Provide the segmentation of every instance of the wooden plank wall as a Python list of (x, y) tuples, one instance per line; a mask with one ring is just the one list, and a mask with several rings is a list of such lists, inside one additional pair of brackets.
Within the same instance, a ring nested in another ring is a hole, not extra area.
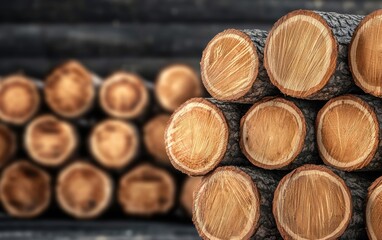
[(182, 62), (190, 64), (197, 69), (199, 64), (202, 51), (210, 39), (217, 33), (227, 28), (254, 28), (269, 29), (277, 19), (290, 11), (297, 9), (312, 9), (326, 11), (333, 11), (360, 14), (365, 14), (382, 7), (382, 2), (372, 1), (350, 0), (343, 1), (335, 0), (291, 0), (287, 1), (267, 0), (221, 0), (217, 1), (205, 0), (67, 0), (63, 1), (41, 0), (14, 0), (5, 2), (0, 5), (0, 76), (21, 71), (38, 78), (42, 78), (54, 65), (68, 58), (75, 58), (84, 62), (88, 67), (102, 76), (107, 75), (116, 70), (123, 69), (137, 72), (149, 79), (154, 79), (159, 69), (172, 62)]

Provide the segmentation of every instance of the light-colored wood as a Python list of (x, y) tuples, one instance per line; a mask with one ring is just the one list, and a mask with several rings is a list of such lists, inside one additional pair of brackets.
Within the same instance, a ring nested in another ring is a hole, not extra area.
[(31, 79), (21, 75), (11, 75), (0, 80), (0, 120), (14, 124), (21, 125), (25, 123), (33, 117), (36, 113), (39, 108), (40, 104), (40, 98), (37, 86), (33, 83)]
[(241, 121), (241, 129), (240, 144), (243, 152), (252, 163), (257, 166), (268, 169), (274, 169), (283, 167), (291, 163), (294, 159), (301, 151), (304, 144), (306, 133), (306, 128), (304, 115), (298, 107), (292, 102), (282, 98), (272, 98), (263, 100), (253, 105), (249, 111), (244, 115)]
[(337, 239), (346, 229), (352, 217), (352, 201), (350, 192), (344, 181), (330, 170), (322, 166), (312, 165), (306, 165), (296, 169), (284, 177), (280, 182), (274, 194), (273, 208), (273, 212), (278, 228), (284, 239)]
[(212, 39), (204, 50), (201, 62), (201, 71), (203, 83), (211, 95), (215, 98), (223, 101), (226, 100), (233, 100), (244, 96), (251, 88), (257, 77), (259, 65), (259, 60), (256, 48), (251, 40), (249, 36), (238, 30), (232, 29), (228, 29), (218, 34)]
[(24, 145), (32, 159), (38, 163), (46, 166), (55, 167), (61, 165), (68, 160), (75, 150), (78, 144), (76, 133), (73, 127), (70, 123), (59, 119), (53, 115), (42, 115), (35, 119), (27, 126), (24, 137)]
[(280, 89), (284, 93), (291, 96), (299, 98), (307, 98), (319, 91), (327, 84), (336, 69), (336, 61), (338, 52), (336, 41), (330, 28), (324, 20), (317, 14), (312, 11), (299, 10), (291, 12), (276, 23), (270, 32), (267, 41), (264, 54), (264, 63), (272, 83)]
[(260, 197), (256, 186), (249, 175), (236, 168), (230, 167), (221, 167), (216, 170), (205, 178), (195, 195), (194, 202), (193, 221), (200, 235), (204, 239), (249, 239), (254, 233), (259, 222), (260, 212)]
[(167, 213), (174, 205), (175, 191), (176, 188), (174, 180), (168, 172), (162, 169), (147, 164), (143, 164), (135, 168), (131, 171), (125, 174), (120, 180), (118, 194), (118, 200), (123, 209), (126, 214), (138, 215), (143, 216), (148, 216)]
[(365, 213), (366, 217), (366, 226), (369, 237), (372, 240), (378, 240), (382, 239), (382, 231), (381, 233), (382, 225), (382, 177), (379, 178), (373, 182), (369, 189), (368, 196)]
[(325, 163), (337, 168), (350, 171), (360, 169), (368, 165), (377, 151), (379, 140), (379, 124), (375, 113), (368, 104), (356, 96), (348, 95), (344, 95), (330, 100), (318, 113), (316, 125), (317, 139), (318, 149), (321, 157)]
[(160, 72), (156, 81), (155, 88), (155, 93), (158, 100), (162, 107), (168, 111), (173, 111), (177, 109), (182, 103), (186, 102), (189, 98), (200, 97), (202, 94), (202, 90), (201, 81), (197, 73), (190, 66), (179, 64), (175, 64), (169, 66), (165, 68)]
[(64, 117), (71, 118), (77, 117), (85, 113), (92, 106), (95, 95), (95, 90), (93, 85), (96, 78), (82, 65), (78, 61), (71, 60), (55, 68), (53, 72), (46, 77), (44, 90), (46, 102), (54, 112)]
[(4, 166), (10, 159), (15, 153), (17, 148), (16, 136), (12, 130), (5, 125), (4, 124), (0, 124), (0, 168)]
[(56, 192), (58, 203), (65, 212), (76, 218), (85, 219), (95, 218), (102, 214), (107, 208), (112, 200), (113, 190), (113, 185), (109, 176), (103, 171), (88, 163), (80, 161), (77, 161), (61, 171), (57, 179)]
[(143, 136), (145, 145), (149, 153), (157, 160), (165, 164), (171, 164), (166, 152), (165, 141), (164, 135), (167, 124), (171, 116), (166, 114), (158, 115), (150, 120), (144, 125), (143, 132)]
[(180, 200), (183, 207), (187, 212), (190, 215), (192, 215), (193, 203), (194, 195), (198, 189), (202, 181), (202, 177), (189, 177), (185, 180), (181, 193)]
[(109, 168), (118, 169), (125, 167), (134, 160), (139, 150), (139, 137), (136, 128), (130, 123), (118, 120), (109, 119), (100, 123), (93, 129), (89, 139), (91, 152), (97, 161), (105, 167)]
[(0, 185), (0, 194), (2, 203), (7, 213), (14, 217), (23, 218), (30, 218), (35, 217), (43, 213), (49, 206), (51, 199), (51, 178), (45, 171), (34, 165), (24, 160), (18, 160), (18, 161), (5, 168), (2, 174)]
[(190, 175), (203, 175), (215, 168), (223, 158), (227, 148), (228, 140), (228, 126), (222, 112), (213, 104), (207, 100), (200, 98), (196, 98), (188, 101), (178, 108), (171, 117), (165, 133), (165, 143), (167, 153), (174, 167), (183, 172)]
[(381, 65), (382, 55), (382, 30), (381, 32), (382, 24), (382, 10), (377, 10), (364, 18), (361, 22), (353, 35), (352, 41), (350, 45), (349, 56), (349, 64), (351, 68), (355, 83), (367, 93), (371, 94), (378, 97), (382, 97), (382, 69)]
[(100, 104), (104, 111), (108, 114), (113, 117), (127, 119), (137, 118), (143, 114), (149, 102), (149, 94), (144, 82), (141, 77), (135, 74), (126, 72), (117, 72), (110, 76), (105, 80), (101, 86), (99, 95), (100, 97)]

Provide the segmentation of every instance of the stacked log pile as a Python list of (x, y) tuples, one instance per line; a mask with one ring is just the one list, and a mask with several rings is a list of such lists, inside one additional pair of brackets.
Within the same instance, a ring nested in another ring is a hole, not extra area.
[(246, 30), (228, 29), (216, 35), (205, 48), (201, 61), (201, 71), (203, 83), (213, 98), (194, 98), (181, 105), (172, 115), (166, 129), (165, 140), (167, 154), (174, 167), (191, 176), (204, 176), (194, 196), (193, 221), (202, 239), (362, 239), (381, 239), (380, 229), (382, 225), (380, 204), (381, 186), (382, 164), (382, 108), (382, 70), (380, 66), (382, 11), (377, 11), (365, 16), (303, 10), (297, 10), (287, 14), (276, 22), (270, 32), (254, 29)]
[(173, 221), (190, 221), (193, 192), (199, 182), (188, 180), (185, 175), (178, 173), (171, 165), (166, 153), (164, 141), (164, 132), (171, 112), (189, 98), (202, 96), (203, 90), (199, 74), (192, 68), (183, 64), (169, 65), (160, 72), (155, 82), (149, 82), (133, 72), (118, 71), (104, 78), (94, 73), (78, 61), (70, 60), (55, 67), (47, 74), (44, 80), (35, 79), (19, 74), (6, 76), (0, 80), (0, 188), (1, 202), (5, 212), (12, 218), (31, 218), (51, 216), (63, 218), (67, 215), (82, 220), (98, 218), (106, 215), (110, 219), (122, 219), (129, 215), (136, 218), (167, 219)]

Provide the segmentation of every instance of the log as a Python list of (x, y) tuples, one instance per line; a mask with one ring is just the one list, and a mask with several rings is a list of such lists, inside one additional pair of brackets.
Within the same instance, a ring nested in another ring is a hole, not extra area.
[[(91, 23), (114, 22), (154, 22), (158, 23), (179, 22), (193, 23), (198, 22), (274, 22), (281, 16), (295, 9), (314, 9), (322, 11), (327, 11), (346, 12), (354, 14), (366, 14), (373, 10), (381, 7), (380, 2), (355, 0), (345, 1), (330, 0), (324, 2), (312, 0), (276, 1), (254, 1), (248, 0), (222, 1), (215, 1), (211, 2), (162, 0), (161, 2), (143, 1), (128, 1), (114, 2), (99, 0), (71, 0), (56, 2), (52, 2), (41, 0), (31, 0), (27, 2), (20, 0), (14, 0), (3, 7), (0, 11), (0, 21), (5, 22), (15, 22), (20, 23), (27, 22), (50, 23), (80, 23), (87, 22)], [(24, 13), (28, 10), (28, 14)]]
[(161, 70), (156, 80), (155, 87), (155, 92), (156, 98), (162, 107), (167, 111), (172, 112), (178, 108), (181, 104), (185, 102), (189, 99), (196, 97), (201, 97), (203, 92), (200, 79), (198, 75), (195, 70), (191, 67), (187, 65), (183, 64), (173, 64)]
[(149, 100), (149, 94), (144, 82), (141, 77), (135, 74), (126, 72), (117, 72), (106, 78), (103, 82), (100, 87), (99, 94), (99, 98), (100, 104), (102, 108), (109, 116), (122, 119), (133, 119), (142, 116), (148, 106)]
[(380, 216), (381, 216), (382, 211), (381, 207), (382, 191), (382, 177), (380, 177), (374, 181), (371, 185), (368, 190), (368, 196), (367, 200), (365, 213), (366, 217), (366, 227), (369, 238), (369, 239), (374, 240), (381, 239), (382, 237), (380, 229), (381, 229), (382, 220)]
[(118, 201), (126, 214), (147, 217), (155, 215), (161, 215), (169, 212), (174, 204), (176, 186), (173, 177), (166, 171), (160, 168), (155, 167), (148, 164), (142, 164), (125, 174), (120, 180), (118, 192)]
[(264, 64), (272, 83), (282, 92), (287, 95), (298, 98), (322, 100), (327, 100), (331, 98), (350, 91), (354, 86), (348, 64), (348, 46), (352, 35), (363, 16), (309, 11), (307, 10), (296, 10), (281, 18), (273, 27), (268, 36), (264, 52)]
[(276, 94), (276, 89), (271, 83), (263, 65), (263, 56), (265, 41), (267, 35), (267, 31), (257, 30), (242, 30), (228, 29), (216, 35), (208, 44), (203, 53), (201, 61), (201, 74), (204, 85), (209, 93), (215, 98), (222, 101), (233, 101), (243, 103), (252, 103), (260, 99), (265, 96)]
[(253, 167), (249, 168), (228, 166), (229, 167), (220, 167), (211, 174), (206, 176), (203, 180), (199, 190), (195, 193), (194, 200), (193, 221), (200, 235), (204, 239), (250, 239), (279, 239), (281, 238), (278, 232), (272, 212), (272, 203), (273, 193), (277, 185), (280, 178), (276, 173), (269, 172)]
[(78, 62), (73, 60), (70, 60), (58, 66), (46, 77), (44, 89), (45, 97), (45, 101), (54, 112), (63, 117), (70, 118), (75, 118), (82, 115), (92, 107), (95, 96), (95, 90), (93, 84), (98, 81), (97, 77), (90, 72)]
[(382, 37), (379, 31), (382, 25), (381, 17), (382, 13), (382, 10), (378, 10), (366, 16), (360, 23), (354, 33), (349, 48), (349, 64), (355, 83), (359, 87), (365, 92), (378, 97), (382, 97), (381, 78), (382, 80), (382, 69), (379, 65), (379, 54), (381, 50), (380, 42)]
[(0, 124), (0, 168), (4, 167), (11, 159), (14, 155), (17, 149), (17, 140), (16, 135), (10, 128), (3, 124)]
[[(179, 62), (190, 65), (195, 69), (199, 68), (200, 58), (196, 58), (164, 57), (153, 58), (143, 57), (108, 57), (105, 56), (101, 57), (85, 57), (77, 58), (80, 62), (97, 72), (101, 76), (106, 76), (117, 69), (126, 71), (139, 73), (143, 77), (146, 79), (154, 79), (162, 68), (170, 64), (179, 63)], [(43, 79), (48, 71), (58, 64), (63, 61), (62, 57), (51, 58), (43, 57), (13, 57), (4, 61), (0, 61), (0, 72), (19, 72)]]
[(25, 76), (21, 75), (11, 75), (4, 78), (0, 80), (0, 120), (16, 125), (23, 125), (35, 115), (38, 110), (40, 106), (40, 97), (37, 86), (35, 84), (31, 79)]
[(382, 153), (382, 136), (381, 131), (382, 115), (381, 100), (372, 96), (350, 95), (345, 95), (333, 99), (326, 103), (324, 107), (319, 111), (316, 121), (316, 126), (317, 142), (319, 153), (324, 162), (329, 165), (336, 168), (347, 171), (362, 170), (378, 170), (382, 169), (381, 155)]
[(74, 128), (71, 124), (52, 115), (47, 114), (39, 116), (29, 123), (25, 131), (24, 142), (25, 147), (28, 153), (33, 160), (42, 165), (50, 167), (57, 167), (68, 161), (75, 151), (78, 145), (77, 134)]
[(171, 116), (167, 114), (160, 114), (151, 119), (144, 125), (143, 130), (143, 138), (147, 152), (151, 155), (159, 162), (167, 165), (171, 165), (171, 164), (166, 152), (165, 142), (164, 138), (165, 130)]
[(358, 177), (355, 174), (345, 173), (338, 171), (334, 172), (328, 168), (323, 166), (307, 164), (294, 170), (283, 178), (275, 190), (273, 202), (273, 211), (278, 229), (284, 239), (296, 239), (300, 238), (311, 239), (366, 239), (363, 208), (366, 196), (368, 181)]
[(108, 207), (112, 200), (113, 192), (113, 184), (109, 175), (100, 169), (92, 165), (81, 160), (79, 160), (65, 168), (59, 173), (56, 186), (56, 192), (57, 200), (60, 206), (65, 212), (73, 217), (81, 219), (90, 219), (95, 218), (102, 214)]
[(94, 158), (103, 166), (110, 169), (120, 169), (125, 167), (133, 161), (138, 154), (140, 142), (138, 132), (135, 126), (130, 123), (119, 120), (108, 119), (99, 123), (95, 126), (90, 135), (90, 151)]
[(175, 111), (171, 117), (165, 132), (165, 140), (166, 150), (171, 162), (175, 168), (184, 173), (193, 176), (205, 175), (219, 165), (234, 165), (249, 164), (249, 161), (243, 160), (239, 142), (240, 124), (240, 119), (247, 109), (248, 106), (230, 103), (225, 103), (212, 99), (194, 98), (185, 103)]
[(267, 169), (293, 169), (307, 163), (318, 163), (315, 132), (315, 121), (317, 113), (316, 109), (309, 102), (293, 99), (287, 99), (279, 97), (267, 97), (255, 103), (242, 118), (240, 124), (240, 146), (244, 154), (253, 165)]
[(51, 199), (51, 177), (42, 169), (24, 160), (19, 160), (4, 169), (0, 182), (0, 189), (2, 205), (7, 213), (13, 217), (20, 218), (32, 218), (41, 215), (49, 206)]
[(193, 201), (194, 195), (198, 189), (202, 181), (202, 177), (187, 177), (187, 178), (184, 183), (182, 189), (180, 196), (180, 201), (182, 206), (187, 213), (191, 216), (192, 214), (193, 205)]

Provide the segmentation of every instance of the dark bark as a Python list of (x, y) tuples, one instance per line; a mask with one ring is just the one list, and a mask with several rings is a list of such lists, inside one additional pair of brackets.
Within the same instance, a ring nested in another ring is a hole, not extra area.
[(219, 165), (238, 165), (236, 166), (245, 165), (250, 165), (250, 163), (244, 156), (241, 151), (240, 146), (240, 120), (241, 118), (249, 108), (249, 105), (245, 105), (232, 103), (226, 103), (210, 98), (205, 99), (209, 101), (221, 110), (227, 122), (228, 126), (229, 135), (227, 149), (223, 158)]
[(256, 232), (251, 239), (257, 240), (261, 240), (266, 239), (271, 240), (282, 239), (277, 228), (275, 220), (272, 212), (273, 200), (273, 195), (276, 188), (282, 176), (279, 172), (273, 172), (264, 170), (254, 167), (239, 167), (246, 173), (251, 177), (258, 189), (260, 194), (260, 200), (261, 204), (260, 209), (260, 216), (258, 226)]
[(329, 168), (343, 179), (350, 190), (352, 198), (353, 211), (352, 218), (348, 227), (340, 238), (341, 239), (368, 239), (366, 231), (365, 218), (365, 210), (367, 195), (368, 188), (372, 182), (366, 178), (366, 177), (352, 173), (345, 172), (329, 167)]
[(359, 98), (366, 102), (374, 111), (377, 117), (377, 118), (379, 125), (379, 141), (376, 153), (375, 154), (371, 161), (368, 165), (358, 171), (365, 171), (382, 170), (382, 102), (380, 98), (378, 98), (368, 95), (354, 95), (354, 96)]
[(119, 22), (138, 21), (147, 22), (151, 21), (160, 22), (178, 21), (185, 22), (205, 21), (254, 22), (274, 22), (281, 16), (295, 9), (314, 9), (322, 11), (330, 11), (345, 12), (355, 14), (366, 14), (375, 9), (380, 8), (380, 4), (375, 1), (363, 1), (359, 0), (341, 1), (333, 0), (322, 2), (311, 0), (277, 1), (258, 0), (260, 1), (243, 0), (217, 1), (163, 0), (159, 2), (155, 1), (122, 1), (84, 0), (51, 1), (37, 0), (31, 0), (26, 2), (22, 0), (15, 0), (5, 3), (0, 10), (0, 21), (4, 22), (8, 22), (12, 21), (17, 22), (69, 22), (73, 23), (82, 22), (110, 22), (114, 21)]
[(276, 87), (272, 85), (263, 64), (264, 52), (265, 42), (268, 34), (266, 31), (254, 29), (254, 30), (247, 29), (245, 30), (240, 30), (244, 33), (249, 36), (255, 47), (256, 47), (259, 61), (259, 65), (258, 74), (254, 83), (249, 91), (245, 95), (234, 101), (234, 102), (245, 103), (253, 103), (258, 100), (259, 100), (265, 96), (275, 95), (278, 91)]
[(338, 52), (336, 68), (335, 72), (333, 74), (325, 86), (317, 92), (307, 97), (308, 99), (317, 100), (327, 100), (336, 96), (349, 92), (353, 89), (356, 88), (354, 83), (352, 77), (348, 64), (348, 46), (351, 40), (354, 31), (364, 16), (357, 15), (341, 14), (330, 12), (315, 12), (319, 14), (322, 18), (328, 25), (331, 29), (337, 43)]

